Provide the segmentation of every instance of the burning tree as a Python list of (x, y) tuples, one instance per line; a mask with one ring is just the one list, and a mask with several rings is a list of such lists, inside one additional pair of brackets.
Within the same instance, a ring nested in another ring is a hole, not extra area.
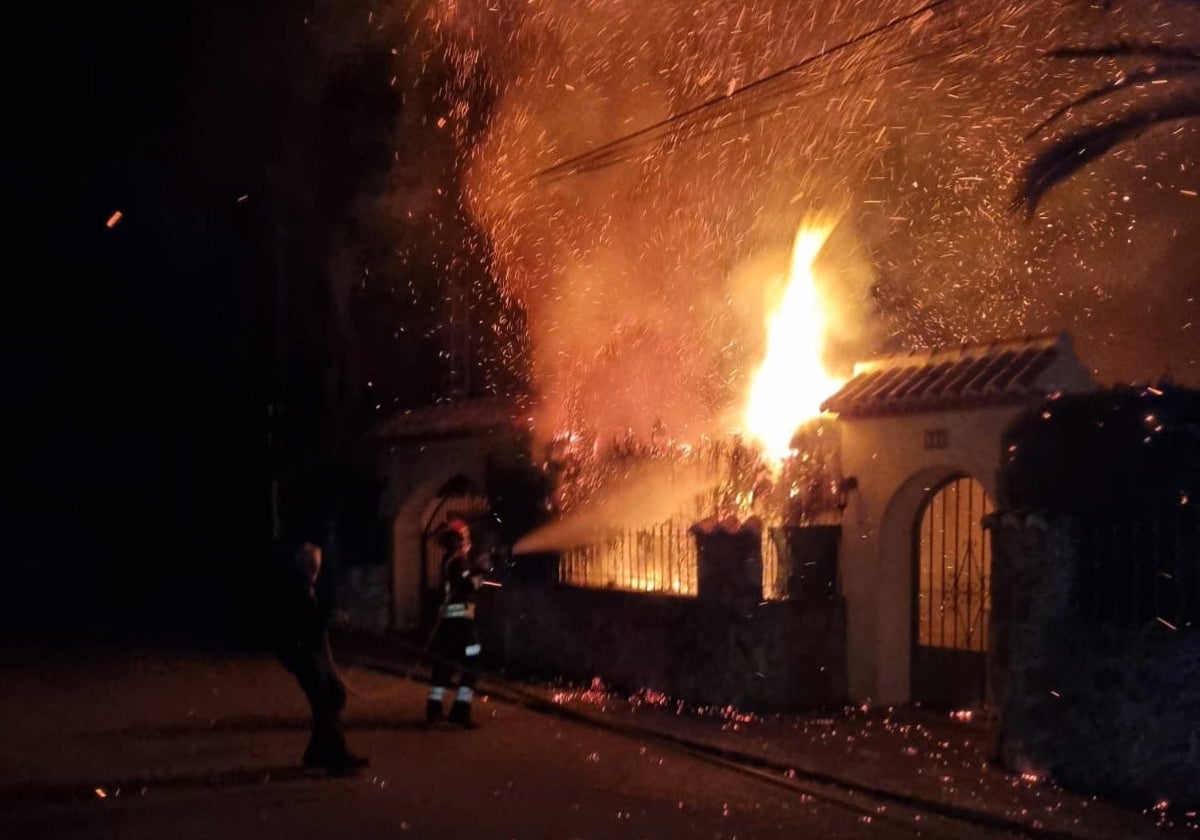
[(767, 595), (776, 595), (777, 549), (770, 536), (783, 528), (836, 521), (840, 483), (835, 435), (827, 422), (807, 419), (818, 415), (820, 402), (841, 384), (825, 371), (821, 358), (826, 323), (812, 267), (832, 227), (805, 227), (796, 235), (790, 271), (766, 322), (765, 356), (753, 379), (738, 429), (722, 435), (705, 435), (695, 442), (672, 439), (660, 419), (653, 424), (648, 438), (627, 430), (623, 438), (602, 440), (577, 411), (562, 412), (579, 423), (577, 428), (558, 434), (548, 445), (544, 465), (555, 486), (554, 502), (558, 522), (522, 541), (516, 551), (558, 550), (563, 556), (561, 579), (576, 584), (689, 594), (696, 592), (696, 547), (691, 535), (694, 526), (740, 529), (748, 524), (760, 535)]

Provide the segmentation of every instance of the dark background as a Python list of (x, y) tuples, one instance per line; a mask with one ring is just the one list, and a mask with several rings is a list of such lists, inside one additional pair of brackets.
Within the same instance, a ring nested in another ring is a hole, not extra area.
[[(425, 329), (367, 365), (374, 341), (414, 314), (371, 300), (377, 328), (350, 347), (340, 331), (328, 265), (339, 254), (360, 255), (370, 237), (356, 233), (355, 206), (374, 183), (385, 181), (398, 102), (377, 80), (387, 78), (386, 53), (375, 48), (334, 66), (302, 10), (283, 3), (220, 4), (79, 4), (21, 32), (10, 119), (16, 150), (8, 159), (10, 256), (3, 332), (7, 364), (3, 570), (0, 606), (12, 634), (201, 634), (232, 638), (252, 636), (262, 611), (263, 572), (275, 538), (308, 527), (352, 496), (368, 507), (373, 503), (366, 455), (353, 444), (370, 419), (375, 381), (387, 382), (391, 406), (426, 403), (444, 383), (437, 365), (437, 336)], [(272, 504), (272, 479), (282, 487), (280, 507)]]

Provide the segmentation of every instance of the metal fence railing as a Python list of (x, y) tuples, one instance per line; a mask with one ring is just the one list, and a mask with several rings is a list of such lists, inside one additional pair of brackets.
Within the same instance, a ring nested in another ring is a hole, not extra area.
[[(694, 523), (685, 517), (676, 517), (653, 525), (605, 529), (596, 532), (591, 540), (563, 551), (560, 557), (558, 579), (560, 583), (583, 587), (694, 596), (698, 593), (698, 550), (695, 536), (690, 529)], [(785, 594), (779, 578), (779, 558), (777, 546), (765, 531), (761, 537), (763, 597), (768, 600), (780, 599)]]

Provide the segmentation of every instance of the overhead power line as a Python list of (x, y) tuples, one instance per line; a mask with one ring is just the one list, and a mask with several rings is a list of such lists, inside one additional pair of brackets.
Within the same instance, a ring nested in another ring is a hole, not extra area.
[[(538, 181), (566, 177), (602, 168), (628, 159), (624, 156), (640, 147), (665, 138), (705, 119), (720, 117), (719, 109), (742, 104), (745, 99), (752, 105), (756, 99), (772, 99), (787, 91), (769, 91), (773, 84), (815, 63), (880, 35), (902, 25), (931, 14), (940, 7), (962, 3), (967, 0), (932, 0), (913, 11), (899, 16), (734, 90), (728, 94), (715, 97), (630, 133), (604, 143), (593, 149), (562, 160), (531, 175), (529, 180)], [(763, 116), (770, 112), (758, 111), (753, 117)]]

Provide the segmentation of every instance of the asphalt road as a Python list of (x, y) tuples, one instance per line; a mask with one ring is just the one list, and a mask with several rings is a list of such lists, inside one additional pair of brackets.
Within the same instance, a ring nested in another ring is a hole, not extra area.
[(371, 766), (354, 778), (334, 779), (296, 767), (306, 736), (305, 708), (299, 692), (277, 665), (266, 657), (204, 655), (105, 649), (83, 652), (7, 651), (0, 666), (5, 688), (0, 698), (0, 837), (7, 838), (344, 838), (580, 838), (821, 838), (998, 837), (1011, 835), (832, 791), (827, 798), (820, 790), (721, 764), (651, 739), (638, 738), (491, 698), (478, 706), (481, 730), (426, 729), (421, 725), (424, 685), (378, 673), (349, 668), (348, 734), (352, 747), (370, 757)]

